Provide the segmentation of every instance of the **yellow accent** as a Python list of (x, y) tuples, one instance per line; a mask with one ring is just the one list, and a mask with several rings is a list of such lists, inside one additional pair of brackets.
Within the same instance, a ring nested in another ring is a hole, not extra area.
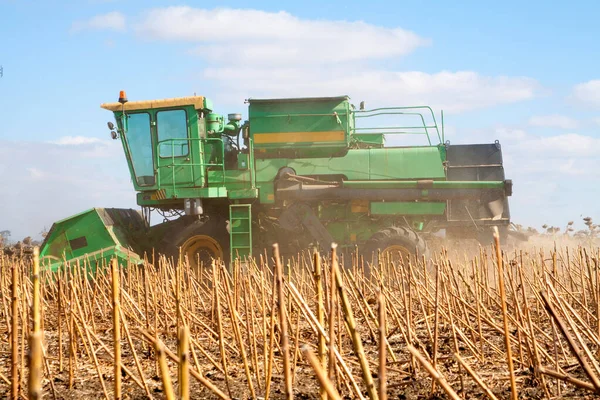
[(164, 189), (162, 189), (156, 191), (151, 194), (151, 200), (162, 200), (166, 199), (166, 194)]
[(274, 194), (268, 194), (267, 196), (267, 200), (272, 201), (270, 200), (274, 200)]
[(318, 142), (330, 142), (345, 141), (345, 131), (325, 131), (321, 132), (289, 132), (267, 133), (256, 133), (253, 135), (255, 144), (270, 143), (295, 143)]
[(117, 102), (111, 103), (105, 103), (101, 104), (101, 108), (111, 111), (120, 111), (122, 110), (129, 111), (158, 108), (184, 106), (194, 106), (195, 109), (204, 109), (204, 96), (191, 96), (189, 97), (173, 98), (153, 100), (135, 101), (128, 102), (123, 105)]
[(368, 213), (369, 211), (369, 204), (370, 204), (368, 200), (352, 200), (351, 203), (351, 212), (354, 213)]
[(183, 257), (187, 256), (190, 265), (194, 267), (201, 267), (198, 263), (198, 255), (201, 262), (203, 261), (207, 262), (207, 255), (215, 259), (223, 259), (224, 254), (221, 246), (215, 239), (207, 235), (195, 235), (186, 240), (181, 247), (181, 253)]
[(357, 238), (357, 235), (355, 233), (351, 233), (350, 236), (350, 241), (352, 242), (356, 242)]

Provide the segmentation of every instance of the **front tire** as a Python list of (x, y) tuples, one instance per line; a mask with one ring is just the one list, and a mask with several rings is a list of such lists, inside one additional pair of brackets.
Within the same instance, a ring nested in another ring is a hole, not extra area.
[(218, 216), (208, 216), (201, 220), (196, 220), (186, 225), (180, 225), (174, 228), (165, 234), (162, 245), (163, 253), (170, 259), (177, 263), (180, 252), (183, 259), (187, 258), (192, 268), (195, 269), (210, 266), (213, 259), (217, 260), (221, 260), (227, 264), (229, 262), (230, 242), (228, 233), (226, 227), (226, 220)]

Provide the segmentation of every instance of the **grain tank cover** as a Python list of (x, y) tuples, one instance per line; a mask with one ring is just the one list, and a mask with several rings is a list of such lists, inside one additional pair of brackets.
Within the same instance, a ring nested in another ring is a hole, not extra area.
[(350, 112), (349, 98), (345, 96), (338, 97), (274, 99), (248, 99), (249, 105), (250, 135), (252, 137), (257, 158), (264, 158), (284, 156), (289, 157), (322, 157), (342, 155), (347, 151), (349, 140), (349, 132), (353, 124)]

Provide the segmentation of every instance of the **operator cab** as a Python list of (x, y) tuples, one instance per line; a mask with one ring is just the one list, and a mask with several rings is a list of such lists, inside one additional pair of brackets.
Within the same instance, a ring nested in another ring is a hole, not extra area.
[(237, 169), (240, 150), (239, 138), (242, 127), (242, 114), (229, 114), (227, 123), (223, 116), (212, 112), (212, 102), (203, 96), (199, 96), (143, 101), (128, 101), (125, 93), (121, 92), (118, 102), (101, 104), (102, 108), (113, 112), (118, 126), (108, 123), (113, 139), (121, 139), (135, 189), (139, 191), (153, 190), (168, 185), (184, 187), (203, 187), (207, 185), (206, 177), (209, 170)]

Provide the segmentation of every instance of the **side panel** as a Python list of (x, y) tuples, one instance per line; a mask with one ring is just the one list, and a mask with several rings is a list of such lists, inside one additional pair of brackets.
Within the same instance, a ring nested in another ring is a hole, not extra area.
[(445, 174), (440, 151), (437, 147), (410, 147), (402, 148), (363, 149), (351, 150), (343, 157), (300, 159), (256, 159), (256, 178), (261, 190), (261, 202), (271, 202), (275, 200), (262, 195), (262, 192), (273, 193), (273, 183), (280, 169), (284, 167), (292, 168), (299, 175), (320, 176), (342, 175), (349, 181), (356, 180), (409, 180), (422, 179), (445, 180)]
[[(442, 161), (440, 153), (437, 147), (407, 147), (405, 148), (394, 148), (372, 149), (368, 150), (369, 154), (369, 180), (402, 179), (445, 179), (445, 175)], [(349, 181), (355, 179), (349, 177)]]
[(351, 121), (347, 97), (336, 98), (297, 99), (250, 100), (249, 113), (251, 138), (252, 136), (257, 157), (279, 157), (285, 154), (292, 157), (320, 157), (330, 154), (344, 152), (348, 146)]
[[(448, 181), (505, 181), (505, 175), (503, 165), (501, 145), (497, 142), (492, 144), (451, 145), (447, 146)], [(448, 200), (448, 221), (466, 221), (492, 219), (493, 216), (488, 203), (499, 200), (503, 206), (503, 211), (500, 221), (508, 221), (510, 216), (507, 196), (499, 199), (482, 192), (480, 200)]]
[(370, 202), (370, 214), (373, 215), (443, 215), (446, 205), (444, 202)]

